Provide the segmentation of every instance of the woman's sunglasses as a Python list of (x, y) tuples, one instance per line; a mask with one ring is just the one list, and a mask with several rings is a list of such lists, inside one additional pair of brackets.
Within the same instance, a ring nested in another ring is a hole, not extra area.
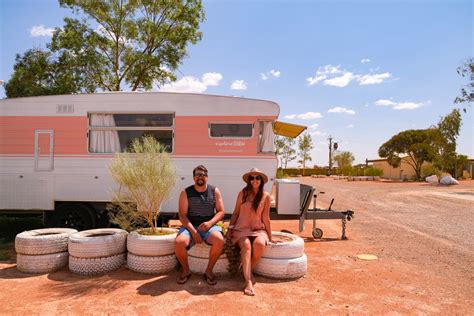
[(253, 181), (254, 179), (258, 180), (262, 180), (262, 177), (260, 175), (254, 176), (250, 175), (249, 177), (249, 181)]

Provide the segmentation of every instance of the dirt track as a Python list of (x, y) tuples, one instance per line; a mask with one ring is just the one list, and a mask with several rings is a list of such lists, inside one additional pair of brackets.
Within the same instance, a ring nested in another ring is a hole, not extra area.
[[(335, 198), (334, 209), (353, 208), (356, 218), (348, 224), (348, 240), (340, 241), (340, 221), (320, 221), (317, 226), (324, 230), (324, 239), (313, 241), (311, 237), (311, 221), (307, 221), (305, 231), (300, 234), (305, 240), (305, 251), (308, 257), (308, 274), (299, 280), (283, 282), (257, 277), (257, 297), (245, 297), (241, 291), (240, 277), (221, 279), (215, 287), (208, 286), (198, 275), (194, 275), (186, 285), (180, 286), (175, 283), (177, 272), (162, 276), (148, 276), (122, 269), (101, 277), (80, 277), (65, 270), (45, 275), (26, 275), (17, 271), (14, 263), (0, 262), (0, 313), (17, 314), (87, 314), (110, 313), (149, 315), (154, 314), (229, 314), (374, 314), (395, 312), (405, 314), (470, 314), (474, 292), (474, 237), (471, 223), (474, 207), (474, 181), (464, 181), (457, 187), (432, 186), (420, 183), (350, 182), (339, 180), (302, 178), (302, 182), (314, 185), (318, 191), (326, 191), (318, 200), (318, 207), (328, 206), (331, 197)], [(287, 229), (297, 233), (297, 221), (272, 221), (273, 230)], [(357, 255), (365, 253), (378, 255), (376, 262), (357, 259)]]

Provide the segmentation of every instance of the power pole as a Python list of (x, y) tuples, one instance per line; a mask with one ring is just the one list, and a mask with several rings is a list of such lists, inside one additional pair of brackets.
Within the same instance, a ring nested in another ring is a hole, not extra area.
[(333, 139), (331, 135), (330, 135), (328, 139), (329, 141), (329, 169), (328, 173), (330, 173), (327, 175), (331, 175), (332, 173), (332, 146), (333, 148), (332, 143), (332, 141)]

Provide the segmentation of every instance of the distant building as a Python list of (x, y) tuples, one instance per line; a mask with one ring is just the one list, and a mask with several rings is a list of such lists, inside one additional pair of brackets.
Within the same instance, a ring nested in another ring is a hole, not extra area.
[(474, 159), (468, 159), (468, 163), (463, 165), (463, 172), (462, 177), (464, 178), (468, 178), (473, 179), (474, 173)]
[[(366, 160), (366, 165), (371, 164), (375, 168), (381, 169), (383, 172), (382, 178), (391, 179), (407, 180), (415, 178), (416, 174), (412, 166), (408, 163), (409, 157), (402, 157), (399, 167), (395, 168), (389, 165), (386, 159), (382, 159)], [(473, 179), (474, 169), (474, 159), (469, 159), (467, 164), (463, 165), (463, 170), (462, 175), (459, 175), (460, 177)], [(426, 161), (423, 166), (430, 164)]]
[(412, 166), (408, 162), (409, 157), (403, 157), (399, 166), (395, 168), (389, 165), (386, 159), (382, 159), (366, 160), (367, 165), (371, 163), (374, 168), (381, 169), (383, 171), (382, 178), (392, 179), (407, 180), (415, 178), (416, 174)]

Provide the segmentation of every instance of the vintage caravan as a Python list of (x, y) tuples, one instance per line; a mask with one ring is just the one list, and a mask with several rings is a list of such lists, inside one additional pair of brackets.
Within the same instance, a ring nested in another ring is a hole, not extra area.
[(135, 137), (150, 133), (168, 148), (177, 171), (178, 179), (171, 198), (162, 208), (162, 214), (171, 216), (177, 213), (177, 205), (179, 192), (193, 183), (192, 169), (201, 163), (209, 169), (209, 183), (219, 187), (223, 195), (226, 213), (232, 213), (237, 192), (244, 186), (240, 176), (254, 166), (269, 174), (270, 180), (265, 189), (270, 191), (275, 181), (277, 162), (274, 146), (274, 134), (297, 137), (306, 127), (276, 121), (280, 112), (278, 104), (269, 101), (214, 95), (149, 92), (115, 92), (107, 93), (32, 97), (0, 100), (0, 212), (44, 212), (46, 224), (56, 226), (73, 226), (82, 229), (94, 227), (106, 218), (105, 206), (111, 199), (112, 193), (117, 187), (109, 174), (108, 165), (116, 152), (123, 151)]

